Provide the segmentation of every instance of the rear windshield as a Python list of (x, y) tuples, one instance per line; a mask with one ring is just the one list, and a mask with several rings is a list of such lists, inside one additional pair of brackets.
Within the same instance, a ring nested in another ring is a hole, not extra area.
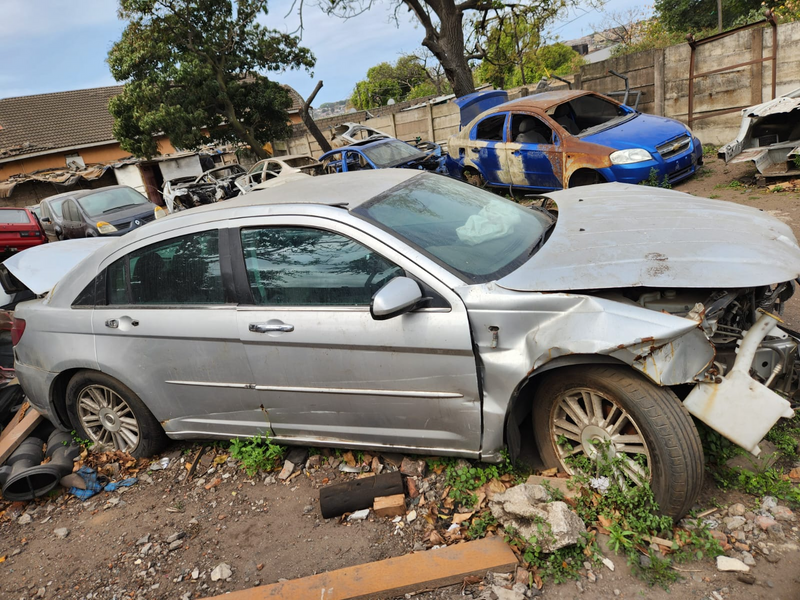
[(424, 153), (410, 145), (398, 140), (390, 140), (390, 141), (363, 149), (362, 152), (379, 168), (386, 168), (412, 160), (416, 158), (424, 156)]
[(0, 224), (30, 224), (30, 220), (26, 211), (21, 209), (17, 210), (13, 209), (0, 210)]
[(78, 200), (78, 202), (85, 212), (91, 217), (98, 217), (102, 215), (136, 206), (149, 204), (148, 200), (138, 192), (130, 188), (116, 188), (87, 196)]

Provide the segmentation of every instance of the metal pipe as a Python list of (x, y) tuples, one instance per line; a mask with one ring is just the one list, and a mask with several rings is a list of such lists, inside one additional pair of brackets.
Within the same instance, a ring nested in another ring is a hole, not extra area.
[(750, 371), (756, 352), (764, 338), (775, 328), (780, 321), (779, 318), (763, 310), (759, 309), (762, 314), (743, 338), (738, 351), (737, 357), (729, 373), (737, 371), (741, 372), (749, 376)]

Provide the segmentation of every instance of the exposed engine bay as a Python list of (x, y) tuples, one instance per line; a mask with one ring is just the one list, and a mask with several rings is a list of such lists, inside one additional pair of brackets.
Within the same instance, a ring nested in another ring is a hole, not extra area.
[[(758, 319), (761, 311), (780, 317), (784, 311), (785, 304), (794, 293), (796, 282), (790, 281), (770, 286), (731, 290), (669, 289), (659, 290), (642, 288), (629, 290), (623, 293), (626, 298), (645, 308), (699, 321), (702, 328), (715, 348), (714, 366), (707, 371), (709, 375), (724, 375), (732, 366), (742, 339)], [(800, 367), (797, 363), (800, 334), (787, 328), (781, 323), (759, 344), (750, 372), (753, 378), (787, 398), (795, 407)]]

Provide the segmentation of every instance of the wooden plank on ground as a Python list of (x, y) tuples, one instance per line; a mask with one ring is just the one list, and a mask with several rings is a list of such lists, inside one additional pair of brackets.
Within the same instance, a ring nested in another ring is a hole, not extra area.
[(446, 586), (462, 582), (465, 577), (477, 575), (482, 576), (489, 571), (496, 572), (511, 572), (518, 564), (516, 556), (500, 537), (491, 537), (479, 540), (342, 569), (308, 577), (229, 593), (215, 597), (216, 600), (262, 600), (269, 599), (316, 600), (362, 600), (398, 597), (407, 593)]
[(34, 429), (42, 419), (42, 415), (32, 407), (26, 401), (15, 416), (11, 420), (0, 436), (0, 465), (4, 464), (11, 454)]

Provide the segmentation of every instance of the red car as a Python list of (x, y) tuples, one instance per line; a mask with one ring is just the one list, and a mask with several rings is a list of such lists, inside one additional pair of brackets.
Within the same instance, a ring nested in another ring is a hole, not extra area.
[(47, 239), (37, 217), (29, 210), (24, 208), (0, 207), (0, 253), (9, 254), (45, 243)]

